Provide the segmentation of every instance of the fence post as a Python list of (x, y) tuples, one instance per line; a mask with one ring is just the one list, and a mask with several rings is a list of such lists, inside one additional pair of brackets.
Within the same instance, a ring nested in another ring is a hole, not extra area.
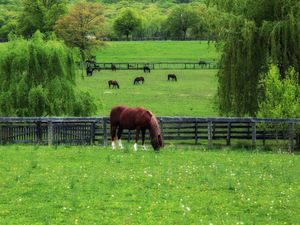
[(227, 125), (227, 129), (226, 144), (228, 146), (230, 146), (231, 142), (231, 125), (230, 121)]
[(208, 124), (208, 147), (211, 148), (212, 146), (212, 124), (213, 126), (212, 121), (209, 121)]
[(95, 122), (92, 122), (91, 126), (90, 139), (90, 144), (93, 144), (95, 141), (95, 132), (96, 134), (95, 129), (96, 129)]
[(254, 121), (252, 124), (252, 147), (255, 148), (256, 146), (256, 132), (257, 134), (256, 129), (256, 124)]
[(103, 146), (107, 146), (108, 139), (107, 128), (107, 118), (103, 118), (102, 122), (103, 124)]
[(36, 133), (37, 141), (40, 145), (42, 142), (42, 130), (41, 121), (38, 121), (36, 124)]
[(3, 126), (0, 126), (0, 144), (3, 144), (4, 140), (3, 142), (3, 134), (2, 136), (3, 130)]
[(289, 123), (288, 136), (289, 141), (288, 142), (288, 149), (289, 153), (292, 153), (293, 151), (293, 146), (294, 148), (293, 143), (293, 137), (294, 123)]
[(198, 142), (198, 120), (196, 117), (195, 126), (195, 144), (199, 143)]
[(52, 121), (48, 121), (48, 144), (49, 146), (53, 145), (53, 122)]

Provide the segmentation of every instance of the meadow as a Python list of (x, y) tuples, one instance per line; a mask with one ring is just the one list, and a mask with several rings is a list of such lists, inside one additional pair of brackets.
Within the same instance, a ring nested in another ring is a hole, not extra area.
[(105, 45), (95, 52), (97, 62), (198, 62), (199, 60), (214, 61), (218, 59), (218, 54), (216, 50), (215, 45), (213, 42), (208, 43), (207, 41), (127, 41), (122, 41), (118, 42), (105, 42)]
[[(77, 80), (77, 88), (87, 91), (96, 99), (96, 103), (98, 107), (97, 116), (108, 116), (111, 109), (114, 105), (142, 106), (149, 109), (157, 115), (164, 116), (217, 116), (213, 101), (217, 86), (216, 70), (178, 70), (176, 71), (154, 70), (149, 74), (144, 74), (142, 70), (134, 71), (120, 71), (114, 72), (108, 71), (94, 72), (93, 76), (89, 77), (83, 77), (79, 76)], [(117, 80), (121, 89), (109, 89), (108, 84), (108, 80)], [(138, 76), (144, 76), (145, 80), (144, 84), (137, 85), (133, 85), (134, 78)], [(176, 73), (178, 81), (167, 81), (167, 73)]]
[(249, 151), (227, 149), (206, 151), (193, 148), (184, 149), (177, 146), (169, 146), (159, 153), (152, 151), (134, 153), (126, 145), (124, 151), (115, 151), (97, 146), (85, 147), (60, 147), (24, 146), (14, 146), (0, 146), (0, 224), (164, 224), (297, 224), (300, 220), (299, 208), (300, 194), (300, 178), (299, 174), (300, 164), (300, 158), (294, 155)]

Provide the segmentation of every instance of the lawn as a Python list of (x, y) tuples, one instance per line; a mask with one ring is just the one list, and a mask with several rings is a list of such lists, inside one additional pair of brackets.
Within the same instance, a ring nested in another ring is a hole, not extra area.
[(133, 42), (106, 42), (106, 45), (95, 53), (97, 62), (197, 62), (200, 60), (212, 61), (217, 60), (218, 56), (214, 43), (209, 43), (206, 41), (135, 41)]
[(299, 174), (300, 166), (300, 157), (294, 155), (259, 152), (248, 152), (241, 150), (214, 150), (206, 151), (190, 147), (186, 149), (170, 146), (157, 153), (151, 151), (134, 153), (127, 145), (124, 151), (115, 151), (97, 146), (75, 147), (15, 146), (0, 146), (0, 224), (154, 224), (298, 224), (300, 220), (299, 206), (300, 198), (300, 178)]
[[(81, 89), (89, 92), (95, 97), (98, 107), (97, 116), (108, 116), (112, 107), (116, 105), (141, 106), (148, 108), (157, 115), (164, 116), (218, 116), (214, 106), (213, 100), (217, 87), (216, 70), (180, 70), (176, 71), (154, 70), (149, 74), (145, 74), (141, 71), (120, 71), (114, 72), (108, 71), (94, 72), (94, 75), (90, 77), (78, 77), (77, 82), (77, 87)], [(121, 89), (109, 89), (107, 80), (118, 80)], [(134, 78), (138, 76), (144, 76), (146, 83), (139, 85), (133, 85)], [(176, 73), (178, 81), (167, 81), (167, 73)]]

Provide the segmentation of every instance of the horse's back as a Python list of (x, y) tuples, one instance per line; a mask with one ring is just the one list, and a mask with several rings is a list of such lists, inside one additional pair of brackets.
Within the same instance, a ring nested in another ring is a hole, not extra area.
[(112, 108), (110, 115), (111, 124), (116, 124), (121, 126), (122, 128), (127, 129), (136, 129), (137, 127), (144, 128), (148, 127), (149, 124), (152, 116), (152, 113), (142, 107), (138, 107), (134, 108), (123, 106), (117, 106)]

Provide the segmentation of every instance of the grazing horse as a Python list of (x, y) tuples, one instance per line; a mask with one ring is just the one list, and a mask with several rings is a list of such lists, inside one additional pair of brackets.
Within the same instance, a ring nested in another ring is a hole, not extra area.
[(142, 77), (136, 77), (134, 80), (134, 86), (136, 84), (140, 84), (140, 81), (143, 85), (144, 81), (144, 77), (140, 76)]
[(112, 71), (116, 71), (117, 69), (115, 65), (113, 64), (111, 64), (111, 69)]
[(205, 61), (201, 60), (198, 62), (199, 66), (203, 67), (202, 68), (207, 66), (208, 63)]
[(87, 76), (92, 76), (95, 69), (96, 70), (99, 72), (100, 72), (101, 68), (98, 66), (94, 67), (88, 66), (86, 69)]
[(173, 80), (177, 81), (177, 78), (175, 74), (168, 74), (168, 82), (169, 80)]
[(121, 137), (123, 129), (135, 130), (135, 138), (134, 151), (137, 151), (137, 144), (139, 136), (140, 129), (142, 133), (142, 149), (146, 150), (144, 143), (146, 130), (148, 129), (150, 134), (151, 143), (154, 150), (159, 151), (160, 147), (163, 147), (163, 140), (160, 128), (157, 120), (155, 116), (149, 111), (141, 107), (132, 108), (125, 106), (117, 106), (112, 108), (110, 115), (111, 136), (112, 140), (112, 148), (115, 149), (115, 138), (117, 134), (120, 149), (124, 148), (123, 147), (121, 141)]
[(115, 80), (109, 80), (108, 83), (110, 89), (112, 85), (112, 88), (119, 88), (119, 85), (117, 81)]
[(150, 73), (151, 71), (150, 67), (145, 65), (143, 68), (144, 73), (148, 73), (146, 72)]

